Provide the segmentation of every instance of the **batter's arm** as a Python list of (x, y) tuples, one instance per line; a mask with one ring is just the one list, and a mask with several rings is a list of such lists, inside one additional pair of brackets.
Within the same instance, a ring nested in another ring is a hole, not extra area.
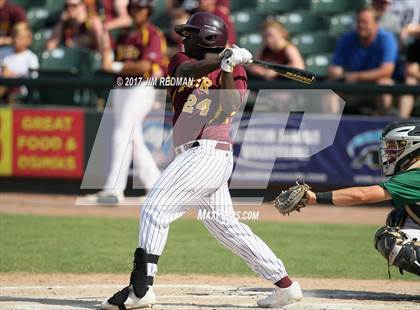
[(199, 78), (205, 76), (219, 68), (223, 57), (216, 54), (211, 56), (195, 62), (187, 61), (183, 62), (176, 68), (175, 73), (175, 77)]
[[(391, 200), (391, 197), (385, 189), (378, 185), (372, 185), (374, 186), (357, 187), (353, 187), (336, 190), (332, 191), (332, 201), (334, 205), (344, 206), (359, 205), (363, 204), (374, 203), (384, 201)], [(313, 191), (308, 191), (309, 200), (308, 203), (311, 204), (316, 204), (320, 202), (317, 200), (317, 196)]]
[(226, 72), (222, 70), (220, 78), (221, 80), (221, 89), (225, 89), (230, 91), (222, 91), (221, 94), (222, 98), (220, 98), (220, 102), (224, 112), (231, 114), (232, 112), (236, 112), (239, 108), (241, 104), (241, 97), (239, 92), (236, 87), (232, 73)]

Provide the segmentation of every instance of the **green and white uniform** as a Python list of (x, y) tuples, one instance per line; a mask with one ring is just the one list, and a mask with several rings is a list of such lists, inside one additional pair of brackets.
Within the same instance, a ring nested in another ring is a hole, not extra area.
[(379, 184), (382, 187), (387, 191), (392, 198), (393, 205), (397, 208), (405, 210), (407, 216), (401, 228), (410, 238), (416, 238), (420, 241), (420, 168), (415, 168), (410, 170), (404, 171), (396, 174), (386, 181)]

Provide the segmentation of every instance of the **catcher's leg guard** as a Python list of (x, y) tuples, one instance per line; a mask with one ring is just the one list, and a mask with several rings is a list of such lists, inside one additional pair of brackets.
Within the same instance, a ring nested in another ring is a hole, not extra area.
[(402, 228), (404, 224), (405, 220), (407, 216), (406, 212), (404, 209), (394, 208), (387, 216), (386, 221), (386, 225), (392, 227), (397, 227)]
[[(133, 268), (130, 277), (130, 284), (136, 297), (141, 298), (145, 295), (149, 286), (153, 285), (153, 277), (147, 275), (147, 263), (158, 264), (159, 255), (148, 254), (145, 250), (141, 248), (137, 248), (134, 255)], [(108, 301), (110, 304), (117, 305), (121, 309), (125, 309), (124, 303), (127, 299), (129, 292), (129, 286), (123, 289), (112, 296)]]
[(376, 233), (374, 239), (375, 248), (387, 259), (388, 263), (397, 267), (400, 269), (420, 276), (420, 242), (413, 240), (409, 240), (407, 237), (399, 228), (395, 227), (383, 226)]

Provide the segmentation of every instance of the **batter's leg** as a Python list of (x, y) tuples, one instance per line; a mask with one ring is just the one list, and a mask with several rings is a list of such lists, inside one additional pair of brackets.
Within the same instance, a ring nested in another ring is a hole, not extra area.
[(240, 222), (235, 215), (227, 183), (225, 183), (222, 187), (208, 198), (207, 201), (202, 199), (200, 205), (200, 210), (213, 215), (201, 220), (205, 226), (214, 237), (227, 248), (244, 260), (250, 268), (260, 276), (265, 279), (275, 283), (287, 276), (287, 272), (283, 263), (266, 244), (266, 243), (253, 233), (248, 226)]
[[(225, 157), (219, 160), (212, 157), (214, 150), (208, 151), (202, 147), (191, 149), (177, 157), (162, 174), (153, 188), (148, 195), (141, 212), (141, 221), (139, 233), (139, 247), (144, 249), (148, 253), (161, 256), (167, 239), (170, 223), (181, 217), (189, 208), (196, 207), (196, 200), (201, 197), (205, 197), (216, 191), (221, 185), (226, 182), (229, 175), (225, 172), (231, 170), (231, 162)], [(148, 276), (153, 276), (157, 273), (157, 268), (156, 264), (148, 264)]]

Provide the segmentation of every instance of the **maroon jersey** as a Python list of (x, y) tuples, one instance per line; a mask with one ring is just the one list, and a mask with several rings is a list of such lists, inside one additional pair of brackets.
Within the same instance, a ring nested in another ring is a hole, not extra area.
[[(173, 135), (174, 145), (178, 146), (187, 142), (199, 139), (209, 139), (221, 141), (231, 142), (230, 135), (231, 122), (233, 114), (228, 114), (222, 110), (222, 106), (219, 99), (223, 100), (223, 96), (216, 96), (217, 90), (220, 89), (220, 79), (221, 69), (217, 69), (206, 76), (194, 81), (193, 85), (185, 85), (178, 87), (169, 87), (169, 94), (171, 99), (174, 112), (173, 123)], [(233, 73), (236, 89), (240, 90), (242, 97), (245, 93), (247, 88), (247, 78), (245, 70), (242, 66), (235, 66)], [(184, 62), (188, 61), (192, 62), (196, 60), (190, 58), (184, 53), (180, 52), (173, 57), (170, 62), (168, 71), (170, 76), (174, 76), (177, 67)]]
[(145, 78), (153, 76), (156, 77), (163, 76), (166, 72), (168, 62), (166, 56), (166, 41), (164, 36), (160, 30), (155, 26), (149, 23), (139, 30), (135, 30), (123, 35), (118, 39), (115, 57), (117, 61), (124, 62), (133, 62), (141, 60), (149, 60), (152, 64), (152, 70), (144, 75)]
[(25, 10), (21, 7), (17, 5), (6, 2), (2, 8), (0, 8), (0, 36), (10, 36), (11, 32), (12, 29), (14, 25), (20, 22), (24, 22), (27, 20), (26, 17)]
[(102, 3), (105, 15), (105, 21), (108, 22), (112, 20), (117, 17), (118, 17), (118, 15), (115, 8), (115, 0), (102, 0)]
[(269, 49), (266, 47), (264, 47), (259, 56), (259, 59), (265, 61), (285, 65), (289, 63), (289, 60), (286, 54), (286, 48), (284, 48), (278, 51), (273, 51)]

